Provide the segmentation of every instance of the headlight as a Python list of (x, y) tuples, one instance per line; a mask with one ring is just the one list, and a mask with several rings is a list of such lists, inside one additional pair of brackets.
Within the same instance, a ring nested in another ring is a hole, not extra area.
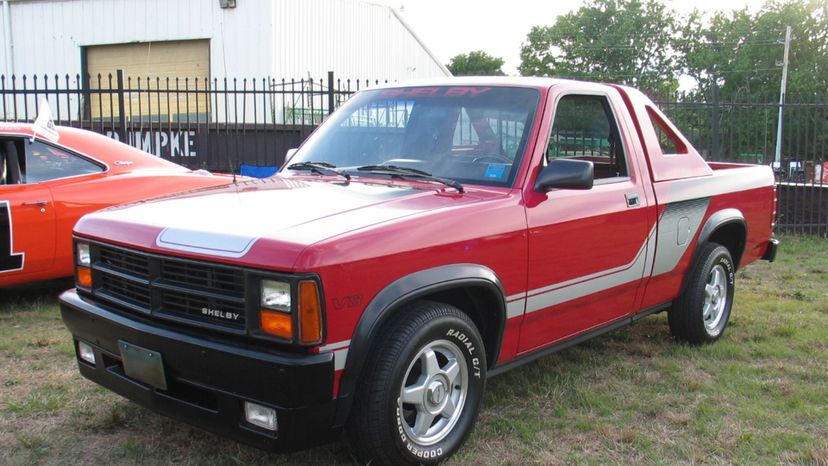
[(78, 242), (76, 246), (77, 250), (77, 264), (83, 266), (89, 267), (91, 263), (90, 249), (88, 243)]
[(272, 280), (262, 280), (260, 287), (260, 308), (259, 312), (261, 329), (266, 333), (288, 340), (293, 340), (293, 317), (290, 313), (291, 309), (291, 287), (289, 283)]
[(76, 285), (81, 288), (90, 289), (92, 288), (92, 281), (91, 258), (89, 244), (84, 242), (76, 242), (76, 262), (75, 273)]
[[(280, 338), (304, 345), (321, 344), (323, 337), (323, 328), (321, 294), (317, 282), (313, 280), (303, 280), (298, 282), (293, 290), (290, 282), (263, 279), (260, 283), (260, 305), (259, 314), (261, 331)], [(293, 293), (298, 294), (294, 299)]]
[(262, 280), (261, 284), (260, 301), (260, 306), (266, 308), (286, 312), (290, 312), (291, 308), (291, 288), (289, 283), (271, 280)]

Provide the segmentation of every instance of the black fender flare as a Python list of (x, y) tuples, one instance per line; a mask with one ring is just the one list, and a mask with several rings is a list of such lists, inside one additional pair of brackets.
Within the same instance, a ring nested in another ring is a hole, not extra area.
[(486, 348), (493, 353), (491, 360), (497, 362), (506, 322), (506, 303), (502, 283), (494, 271), (487, 267), (476, 264), (453, 264), (419, 271), (402, 277), (392, 282), (380, 291), (365, 307), (351, 339), (344, 370), (340, 382), (334, 426), (343, 426), (347, 420), (353, 402), (353, 398), (358, 382), (372, 346), (376, 340), (382, 327), (394, 315), (393, 311), (406, 303), (431, 293), (444, 290), (466, 286), (488, 287), (499, 298), (497, 303), (500, 320), (495, 348)]
[(728, 208), (716, 212), (709, 217), (702, 228), (696, 243), (696, 247), (705, 242), (707, 242), (714, 232), (719, 228), (725, 225), (733, 223), (740, 223), (744, 228), (745, 232), (747, 232), (747, 224), (742, 212), (734, 208)]
[[(731, 224), (740, 224), (743, 228), (745, 232), (745, 238), (741, 238), (746, 244), (747, 234), (747, 223), (741, 211), (734, 208), (727, 208), (716, 212), (709, 217), (703, 226), (695, 242), (693, 256), (689, 267), (685, 273), (682, 282), (680, 293), (684, 293), (688, 280), (688, 272), (694, 269), (697, 263), (700, 259), (698, 256), (699, 246), (709, 241), (715, 231), (724, 226)], [(738, 271), (740, 258), (734, 258), (734, 263)]]

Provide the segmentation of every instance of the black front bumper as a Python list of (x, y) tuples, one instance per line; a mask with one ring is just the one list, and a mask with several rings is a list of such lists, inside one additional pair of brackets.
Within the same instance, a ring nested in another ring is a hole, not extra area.
[[(60, 296), (60, 308), (63, 321), (73, 335), (77, 354), (77, 342), (82, 341), (93, 347), (96, 363), (95, 367), (78, 357), (79, 370), (83, 376), (147, 408), (167, 416), (266, 450), (284, 452), (297, 450), (332, 441), (340, 432), (333, 427), (335, 401), (332, 396), (334, 365), (333, 354), (292, 355), (204, 336), (194, 335), (110, 310), (70, 290)], [(168, 389), (161, 390), (129, 377), (124, 372), (118, 345), (119, 339), (161, 353)], [(244, 400), (276, 409), (278, 418), (278, 432), (271, 432), (249, 424), (245, 421), (243, 409)]]

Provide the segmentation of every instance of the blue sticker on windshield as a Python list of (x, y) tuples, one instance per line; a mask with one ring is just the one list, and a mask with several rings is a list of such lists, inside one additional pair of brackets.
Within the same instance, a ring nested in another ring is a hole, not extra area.
[(491, 178), (500, 179), (504, 177), (506, 170), (507, 164), (497, 163), (489, 163), (484, 175), (485, 178)]

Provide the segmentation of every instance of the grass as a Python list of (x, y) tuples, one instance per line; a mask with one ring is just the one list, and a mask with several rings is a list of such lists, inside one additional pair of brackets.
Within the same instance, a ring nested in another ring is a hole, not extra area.
[[(478, 424), (464, 447), (447, 463), (456, 465), (475, 464), (795, 464), (828, 465), (828, 241), (819, 238), (785, 237), (776, 263), (756, 263), (738, 273), (736, 298), (731, 323), (724, 337), (716, 344), (698, 348), (675, 343), (669, 335), (665, 315), (658, 315), (490, 380)], [(70, 338), (59, 318), (55, 296), (70, 284), (56, 282), (2, 291), (0, 298), (0, 464), (94, 464), (114, 462), (126, 464), (354, 464), (343, 442), (290, 455), (273, 455), (233, 442), (151, 413), (78, 376)]]

